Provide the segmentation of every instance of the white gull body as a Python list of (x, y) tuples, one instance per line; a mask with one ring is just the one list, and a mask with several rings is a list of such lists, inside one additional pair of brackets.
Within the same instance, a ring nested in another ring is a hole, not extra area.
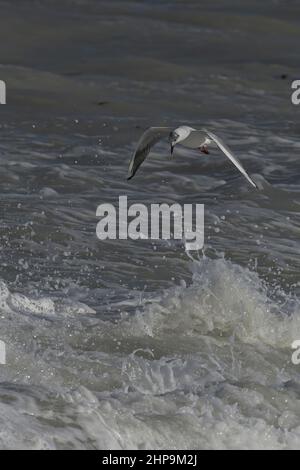
[(193, 149), (198, 149), (204, 153), (209, 154), (208, 147), (213, 146), (218, 147), (238, 169), (252, 186), (257, 188), (256, 184), (251, 178), (243, 167), (241, 163), (238, 159), (223, 141), (217, 135), (206, 129), (197, 130), (191, 127), (183, 125), (173, 130), (171, 127), (152, 127), (146, 130), (140, 139), (129, 165), (128, 179), (132, 178), (149, 153), (152, 147), (160, 140), (168, 136), (172, 154), (175, 145), (179, 144), (185, 147)]

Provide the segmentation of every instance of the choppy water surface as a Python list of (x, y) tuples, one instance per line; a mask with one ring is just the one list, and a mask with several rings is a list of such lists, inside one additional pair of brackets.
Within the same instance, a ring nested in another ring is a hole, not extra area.
[[(162, 2), (71, 1), (55, 2), (1, 2), (0, 35), (0, 78), (7, 81), (9, 105), (1, 106), (0, 152), (1, 228), (0, 338), (7, 343), (7, 366), (0, 366), (0, 448), (143, 449), (300, 448), (300, 367), (291, 363), (291, 343), (300, 337), (299, 275), (300, 263), (300, 170), (299, 109), (290, 102), (290, 82), (298, 77), (299, 5), (291, 1), (243, 2)], [(117, 203), (119, 195), (127, 195), (130, 202), (205, 203), (205, 251), (188, 256), (182, 243), (161, 241), (99, 241), (96, 237), (96, 207), (103, 202)], [(167, 143), (159, 143), (133, 180), (126, 182), (128, 160), (143, 129), (150, 125), (176, 125), (181, 123), (212, 128), (230, 144), (263, 189), (256, 193), (216, 149), (208, 156), (177, 148), (171, 161)]]

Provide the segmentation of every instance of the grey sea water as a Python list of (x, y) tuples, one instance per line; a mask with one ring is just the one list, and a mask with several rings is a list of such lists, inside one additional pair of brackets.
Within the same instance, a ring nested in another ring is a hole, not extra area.
[[(299, 78), (300, 5), (295, 1), (116, 1), (77, 0), (26, 1), (0, 1), (0, 79), (7, 82), (7, 105), (0, 106), (0, 219), (1, 278), (0, 291), (0, 337), (7, 345), (7, 366), (0, 366), (0, 448), (5, 449), (195, 449), (300, 448), (300, 367), (291, 363), (291, 343), (300, 338), (299, 272), (300, 268), (300, 169), (299, 108), (291, 103), (291, 82)], [(205, 203), (205, 250), (188, 256), (181, 241), (98, 240), (96, 236), (96, 207), (105, 202), (117, 204), (119, 195), (127, 195), (129, 202)], [(126, 181), (128, 163), (139, 136), (149, 125), (180, 125), (205, 126), (222, 135), (263, 189), (256, 193), (217, 149), (208, 156), (177, 148), (171, 161), (167, 143), (159, 143), (131, 182)]]

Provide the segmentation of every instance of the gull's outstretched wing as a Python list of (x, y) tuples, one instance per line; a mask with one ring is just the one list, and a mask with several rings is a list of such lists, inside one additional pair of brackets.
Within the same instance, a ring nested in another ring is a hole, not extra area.
[(206, 132), (206, 133), (209, 138), (212, 139), (223, 152), (239, 170), (250, 183), (253, 186), (257, 189), (258, 189), (256, 184), (250, 177), (243, 167), (239, 160), (238, 159), (226, 145), (220, 138), (213, 133), (205, 129), (202, 130)]
[(171, 132), (172, 128), (166, 127), (152, 127), (147, 129), (142, 136), (139, 141), (137, 147), (131, 160), (129, 165), (128, 176), (129, 181), (135, 174), (139, 167), (143, 162), (145, 160), (151, 149), (157, 142), (166, 136)]

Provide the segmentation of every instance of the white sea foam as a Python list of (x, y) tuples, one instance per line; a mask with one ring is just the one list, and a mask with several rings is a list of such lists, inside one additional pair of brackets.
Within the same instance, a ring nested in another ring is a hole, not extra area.
[[(300, 388), (299, 369), (291, 363), (291, 342), (300, 337), (299, 304), (280, 310), (275, 302), (271, 300), (266, 286), (255, 273), (224, 260), (206, 260), (193, 263), (193, 279), (189, 287), (184, 284), (165, 291), (159, 298), (131, 316), (126, 316), (115, 324), (99, 320), (79, 332), (79, 324), (71, 325), (68, 316), (51, 324), (46, 335), (43, 314), (46, 308), (51, 315), (54, 307), (51, 300), (42, 299), (31, 304), (22, 296), (10, 293), (2, 282), (1, 287), (1, 335), (9, 332), (9, 345), (12, 363), (0, 371), (5, 384), (0, 385), (1, 420), (6, 431), (0, 434), (0, 448), (102, 448), (106, 449), (143, 448), (300, 448), (300, 436), (298, 395)], [(35, 332), (32, 340), (25, 346), (21, 341), (26, 335), (21, 332), (25, 320), (28, 328)], [(58, 429), (51, 426), (57, 419), (62, 424)], [(7, 389), (14, 402), (6, 402)], [(14, 327), (10, 321), (12, 314), (14, 319)]]

